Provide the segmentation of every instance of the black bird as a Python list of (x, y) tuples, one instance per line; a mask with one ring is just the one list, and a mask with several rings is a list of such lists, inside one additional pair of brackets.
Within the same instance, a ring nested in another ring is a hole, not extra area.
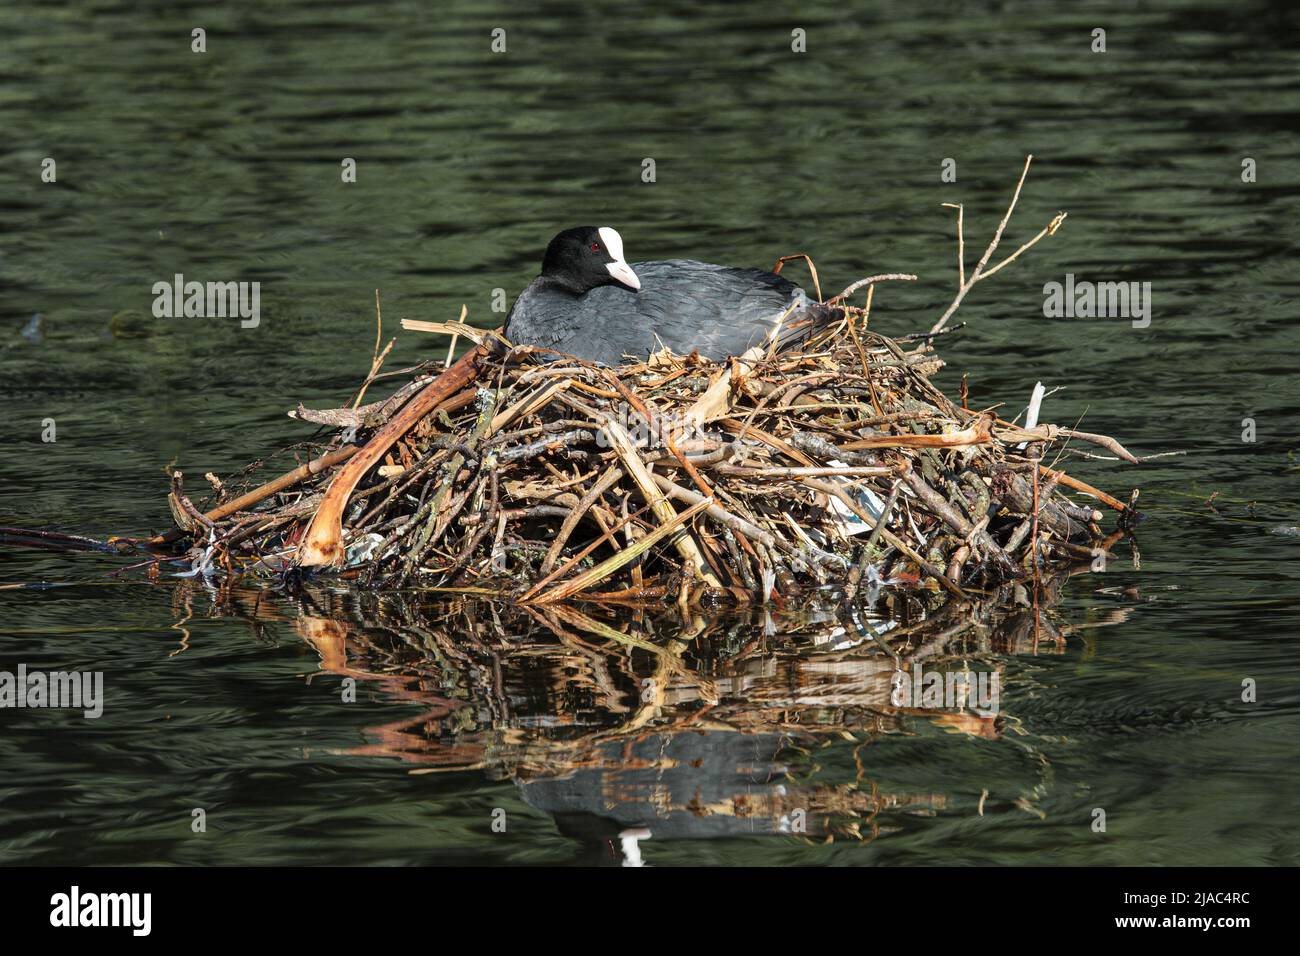
[(665, 347), (682, 356), (695, 351), (707, 359), (721, 360), (766, 342), (775, 334), (778, 349), (792, 345), (842, 316), (842, 310), (810, 300), (801, 288), (774, 273), (680, 259), (627, 264), (620, 235), (612, 228), (586, 226), (562, 231), (548, 244), (540, 275), (523, 290), (507, 317), (504, 334), (513, 344), (539, 346), (612, 367), (626, 360), (641, 360)]

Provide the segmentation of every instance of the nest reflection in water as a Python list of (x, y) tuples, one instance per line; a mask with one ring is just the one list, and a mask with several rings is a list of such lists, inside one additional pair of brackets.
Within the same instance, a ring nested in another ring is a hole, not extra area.
[[(937, 771), (933, 787), (888, 786), (872, 776), (873, 750), (887, 738), (947, 734), (954, 748), (973, 738), (1033, 747), (1015, 712), (1017, 687), (1005, 679), (1019, 656), (1062, 653), (1075, 626), (1052, 612), (1069, 571), (1032, 585), (1010, 584), (976, 602), (945, 600), (937, 593), (886, 589), (856, 602), (717, 613), (594, 603), (520, 608), (471, 598), (316, 589), (301, 590), (289, 600), (269, 599), (266, 591), (231, 589), (218, 594), (217, 612), (245, 617), (259, 629), (285, 622), (319, 654), (321, 672), (357, 681), (358, 693), (412, 703), (415, 713), (365, 730), (369, 742), (347, 753), (400, 759), (416, 774), (471, 771), (517, 782), (527, 803), (552, 815), (562, 831), (583, 840), (617, 841), (634, 856), (637, 837), (668, 839), (779, 833), (815, 841), (842, 838), (869, 840), (904, 824), (908, 815), (985, 812), (985, 796), (956, 805)], [(902, 688), (921, 672), (993, 676), (1000, 687), (999, 700), (908, 698)], [(990, 796), (989, 805), (1034, 811), (1032, 778), (1021, 793)]]

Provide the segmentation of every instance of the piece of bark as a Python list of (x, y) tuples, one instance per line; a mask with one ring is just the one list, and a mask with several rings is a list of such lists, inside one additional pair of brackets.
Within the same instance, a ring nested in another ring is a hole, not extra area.
[(445, 372), (435, 379), (389, 420), (371, 439), (333, 478), (323, 500), (298, 549), (297, 564), (302, 567), (336, 566), (342, 562), (344, 553), (341, 541), (343, 513), (351, 494), (361, 479), (380, 459), (394, 443), (443, 401), (461, 389), (477, 376), (480, 361), (486, 352), (482, 346), (476, 346)]

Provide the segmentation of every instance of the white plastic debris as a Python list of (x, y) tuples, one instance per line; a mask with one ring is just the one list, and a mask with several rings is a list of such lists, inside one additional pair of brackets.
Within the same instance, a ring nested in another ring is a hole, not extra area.
[[(872, 526), (863, 521), (846, 505), (837, 497), (830, 496), (829, 505), (839, 518), (841, 529), (845, 535), (855, 535), (872, 531)], [(884, 511), (885, 503), (881, 498), (868, 488), (848, 482), (842, 482), (848, 494), (875, 520), (879, 520)], [(847, 467), (846, 463), (831, 458), (826, 465), (833, 467)]]
[(373, 558), (377, 549), (385, 539), (376, 533), (371, 532), (355, 540), (346, 550), (345, 567), (353, 567), (368, 562)]

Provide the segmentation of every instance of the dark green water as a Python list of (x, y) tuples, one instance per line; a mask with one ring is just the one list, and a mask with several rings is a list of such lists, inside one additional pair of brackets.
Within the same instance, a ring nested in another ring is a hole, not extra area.
[[(362, 595), (218, 597), (194, 582), (107, 579), (120, 560), (0, 549), (0, 583), (59, 582), (52, 590), (0, 590), (0, 668), (103, 670), (107, 700), (100, 720), (54, 711), (0, 710), (0, 863), (567, 863), (618, 859), (606, 841), (639, 814), (652, 821), (640, 852), (648, 863), (896, 863), (1275, 864), (1300, 862), (1296, 833), (1300, 392), (1295, 225), (1300, 216), (1300, 15), (1280, 5), (1163, 3), (1132, 9), (1033, 3), (818, 5), (759, 13), (728, 4), (533, 4), (526, 13), (477, 3), (172, 5), (104, 2), (0, 7), (0, 523), (106, 536), (167, 527), (165, 465), (229, 476), (252, 457), (308, 436), (284, 411), (339, 402), (369, 367), (378, 286), (396, 368), (446, 348), (442, 340), (396, 330), (400, 317), (498, 324), (491, 293), (522, 288), (555, 230), (586, 221), (617, 226), (632, 260), (678, 256), (766, 267), (782, 253), (809, 252), (830, 292), (873, 272), (914, 271), (920, 282), (880, 288), (871, 321), (891, 335), (928, 329), (956, 288), (952, 202), (965, 202), (969, 265), (1000, 218), (1027, 152), (1036, 155), (1003, 254), (1067, 209), (1065, 227), (969, 295), (958, 316), (970, 325), (941, 340), (947, 390), (967, 371), (974, 405), (1023, 406), (1035, 381), (1066, 388), (1046, 401), (1045, 419), (1118, 436), (1136, 453), (1186, 452), (1138, 466), (1072, 460), (1071, 471), (1121, 495), (1141, 485), (1140, 557), (1070, 581), (1055, 612), (1065, 646), (975, 641), (943, 652), (1003, 670), (1002, 721), (993, 735), (948, 732), (932, 718), (877, 719), (868, 653), (842, 672), (818, 657), (835, 622), (736, 620), (619, 627), (688, 648), (672, 661), (582, 632), (596, 647), (482, 608), (473, 620)], [(261, 281), (261, 322), (152, 317), (152, 285), (173, 277)], [(1152, 323), (1043, 317), (1043, 285), (1065, 277), (1152, 283)], [(634, 727), (640, 684), (663, 668), (682, 698), (750, 702), (767, 717), (746, 726)], [(738, 792), (821, 819), (862, 817), (864, 792), (883, 796), (865, 841), (771, 834), (735, 807)], [(327, 650), (346, 635), (359, 700), (345, 706)], [(803, 737), (771, 714), (821, 697), (818, 730)], [(207, 54), (190, 52), (193, 27), (207, 28)], [(191, 833), (191, 809), (207, 810), (208, 832)], [(344, 157), (357, 159), (357, 183), (340, 182)], [(807, 30), (807, 53), (791, 52), (791, 29)], [(490, 52), (493, 28), (506, 29), (507, 52)], [(1107, 52), (1090, 52), (1095, 27), (1107, 29)], [(56, 159), (57, 183), (41, 182), (43, 158)], [(1257, 702), (1241, 702), (1243, 679), (1257, 681)], [(1256, 160), (1257, 182), (1241, 181), (1244, 157)], [(957, 182), (940, 181), (947, 157), (957, 160)], [(1092, 831), (1093, 808), (1106, 810), (1107, 832)]]

